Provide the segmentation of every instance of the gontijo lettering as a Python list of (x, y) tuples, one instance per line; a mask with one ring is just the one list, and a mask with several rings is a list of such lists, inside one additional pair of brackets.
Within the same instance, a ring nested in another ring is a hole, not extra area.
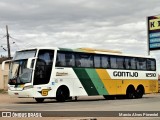
[(118, 77), (138, 77), (138, 72), (124, 72), (118, 71), (114, 71), (113, 74), (113, 76)]

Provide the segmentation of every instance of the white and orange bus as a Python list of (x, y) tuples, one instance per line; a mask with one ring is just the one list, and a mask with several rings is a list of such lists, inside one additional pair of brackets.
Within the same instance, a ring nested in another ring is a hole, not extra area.
[[(86, 96), (101, 95), (108, 99), (114, 96), (119, 95), (125, 95), (129, 98), (142, 98), (143, 94), (152, 93), (158, 92), (158, 75), (156, 71), (156, 60), (152, 57), (148, 57), (133, 55), (126, 55), (119, 52), (109, 51), (105, 50), (89, 49), (86, 48), (76, 49), (58, 48), (41, 48), (27, 49), (21, 50), (16, 52), (11, 62), (9, 74), (8, 91), (9, 95), (17, 97), (35, 98), (36, 102), (42, 102), (46, 99), (54, 98), (58, 101), (64, 101), (76, 96)], [(4, 61), (2, 67), (4, 67)]]

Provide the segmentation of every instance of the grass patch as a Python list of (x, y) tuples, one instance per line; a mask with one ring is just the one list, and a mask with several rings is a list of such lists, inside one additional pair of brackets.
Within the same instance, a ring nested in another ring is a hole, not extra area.
[(0, 94), (6, 94), (7, 92), (7, 90), (1, 89), (0, 90)]

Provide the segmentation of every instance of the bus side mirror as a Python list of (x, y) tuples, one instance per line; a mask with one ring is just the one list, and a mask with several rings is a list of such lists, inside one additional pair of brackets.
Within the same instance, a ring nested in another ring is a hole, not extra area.
[(3, 61), (2, 64), (2, 71), (8, 71), (10, 70), (5, 70), (5, 67), (6, 63), (9, 63), (9, 65), (12, 60), (5, 60), (7, 61)]
[(33, 69), (34, 65), (34, 62), (36, 58), (29, 58), (27, 62), (27, 68), (29, 69)]

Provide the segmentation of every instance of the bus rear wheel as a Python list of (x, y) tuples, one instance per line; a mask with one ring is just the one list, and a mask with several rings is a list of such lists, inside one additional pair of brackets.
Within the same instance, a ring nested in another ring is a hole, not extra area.
[(136, 91), (136, 93), (135, 97), (138, 98), (142, 98), (142, 97), (144, 93), (144, 88), (142, 87), (138, 87)]
[(126, 96), (128, 99), (132, 99), (135, 98), (135, 90), (133, 86), (129, 86), (127, 89)]
[(65, 86), (60, 86), (62, 87), (58, 88), (56, 95), (56, 100), (59, 102), (63, 102), (67, 100), (68, 98), (69, 100), (69, 89)]
[(44, 98), (35, 98), (36, 102), (39, 103), (43, 103), (44, 102)]

